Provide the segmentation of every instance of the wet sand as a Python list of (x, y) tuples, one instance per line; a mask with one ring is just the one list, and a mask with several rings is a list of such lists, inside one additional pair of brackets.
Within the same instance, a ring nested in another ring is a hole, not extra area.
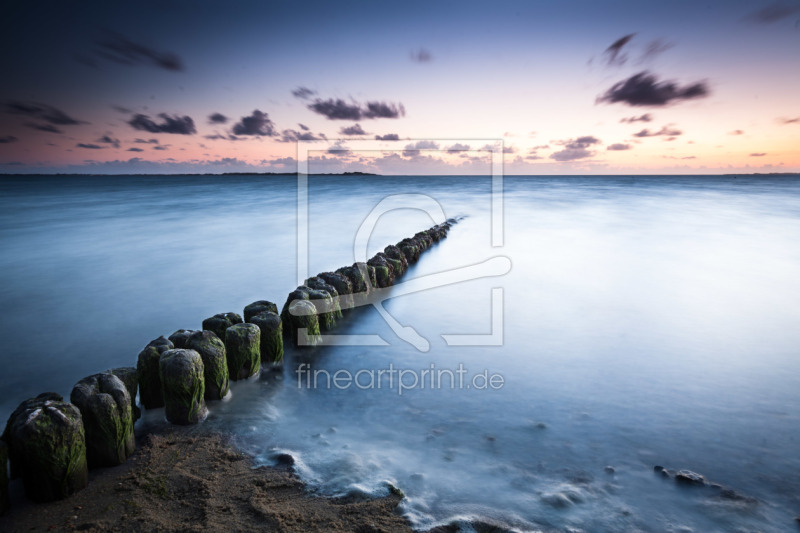
[(11, 511), (0, 519), (0, 531), (131, 531), (142, 532), (187, 531), (263, 531), (408, 532), (412, 529), (396, 509), (402, 497), (397, 495), (371, 500), (335, 499), (316, 497), (308, 493), (289, 467), (253, 467), (252, 459), (236, 450), (225, 436), (216, 434), (199, 436), (177, 428), (170, 433), (146, 436), (139, 442), (137, 452), (122, 466), (91, 471), (89, 487), (67, 499), (45, 504), (34, 504), (24, 498), (20, 479), (11, 484)]

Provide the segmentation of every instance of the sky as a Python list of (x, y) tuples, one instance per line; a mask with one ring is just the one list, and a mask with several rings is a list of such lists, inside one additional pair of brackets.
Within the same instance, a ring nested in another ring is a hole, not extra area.
[(491, 146), (502, 146), (504, 174), (693, 174), (800, 172), (800, 0), (734, 0), (651, 2), (634, 1), (352, 2), (96, 2), (9, 0), (0, 3), (0, 173), (163, 173), (296, 172), (298, 157), (307, 157), (311, 173), (357, 171), (384, 174), (485, 174), (491, 171)]

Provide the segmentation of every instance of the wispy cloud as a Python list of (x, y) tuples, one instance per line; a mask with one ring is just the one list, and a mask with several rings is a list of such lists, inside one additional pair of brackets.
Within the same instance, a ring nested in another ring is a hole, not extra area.
[(411, 60), (418, 63), (427, 63), (432, 61), (433, 57), (430, 51), (424, 48), (420, 48), (411, 51), (410, 56)]
[(632, 106), (648, 106), (661, 107), (682, 101), (704, 97), (710, 95), (710, 90), (705, 82), (698, 82), (684, 86), (680, 86), (672, 81), (666, 81), (660, 82), (656, 76), (643, 71), (615, 84), (596, 100), (600, 103), (622, 103)]
[(115, 139), (111, 137), (108, 135), (104, 135), (95, 142), (106, 144), (110, 144), (116, 148), (120, 148), (120, 141), (119, 139)]
[(317, 91), (308, 88), (303, 86), (300, 86), (293, 90), (292, 91), (292, 95), (300, 99), (306, 100), (317, 94)]
[(800, 13), (800, 5), (796, 2), (791, 3), (783, 2), (776, 2), (751, 13), (744, 18), (747, 20), (756, 23), (768, 24), (776, 22), (789, 17), (796, 13)]
[(608, 151), (623, 151), (632, 149), (632, 146), (630, 144), (618, 143), (613, 143), (615, 144), (608, 145), (607, 148)]
[(195, 134), (196, 130), (193, 119), (188, 116), (171, 115), (162, 113), (157, 116), (162, 119), (162, 123), (157, 123), (148, 116), (143, 114), (135, 114), (127, 123), (136, 130), (146, 131), (152, 133), (162, 133), (188, 135)]
[(663, 126), (660, 130), (656, 131), (652, 131), (648, 129), (643, 129), (638, 132), (633, 134), (634, 137), (643, 138), (661, 136), (671, 137), (675, 137), (684, 134), (681, 130), (676, 129), (670, 125), (666, 125), (668, 126)]
[(15, 142), (18, 140), (15, 136), (8, 135), (6, 136), (0, 136), (0, 144), (7, 144)]
[(130, 66), (143, 65), (150, 65), (170, 71), (184, 71), (184, 66), (180, 57), (171, 52), (160, 52), (150, 47), (132, 41), (116, 33), (112, 34), (96, 43), (98, 47), (95, 52), (97, 56), (117, 64)]
[(5, 104), (5, 111), (10, 114), (21, 115), (43, 121), (54, 125), (67, 126), (83, 124), (87, 124), (87, 122), (73, 118), (61, 110), (50, 105), (32, 102), (24, 102), (12, 101)]
[(742, 131), (744, 130), (738, 129), (736, 130), (735, 130), (728, 132), (729, 135), (736, 136), (742, 135), (746, 132)]
[(339, 132), (344, 135), (365, 135), (368, 133), (360, 126), (361, 125), (357, 123), (353, 125), (348, 127), (342, 127)]
[(101, 149), (106, 148), (96, 144), (84, 143), (80, 143), (76, 144), (76, 147), (86, 149)]
[(603, 53), (604, 58), (607, 65), (620, 66), (625, 64), (628, 58), (627, 55), (622, 52), (623, 48), (631, 41), (636, 34), (632, 33), (624, 36), (613, 42)]
[(591, 157), (597, 153), (590, 149), (592, 146), (603, 143), (599, 139), (593, 136), (582, 136), (575, 139), (571, 139), (560, 141), (556, 141), (556, 143), (565, 147), (561, 150), (553, 153), (548, 157), (557, 161), (569, 161)]
[(208, 116), (208, 124), (224, 124), (228, 122), (228, 117), (220, 113), (216, 112)]
[(620, 123), (626, 123), (647, 122), (651, 122), (653, 119), (652, 115), (648, 113), (642, 115), (624, 118), (620, 120)]
[(752, 157), (762, 157), (767, 155), (767, 153), (750, 153), (749, 156)]
[(398, 141), (399, 139), (399, 135), (394, 133), (387, 133), (389, 134), (381, 135), (375, 135), (375, 139), (377, 140), (388, 141)]
[(350, 120), (355, 121), (365, 119), (388, 118), (398, 118), (405, 115), (404, 105), (377, 101), (370, 101), (363, 105), (356, 102), (348, 103), (341, 99), (329, 99), (325, 100), (317, 99), (306, 107), (311, 110), (331, 120)]

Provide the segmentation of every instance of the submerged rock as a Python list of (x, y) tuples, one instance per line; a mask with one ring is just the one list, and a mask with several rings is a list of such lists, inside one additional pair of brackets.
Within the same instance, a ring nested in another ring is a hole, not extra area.
[(172, 348), (177, 348), (182, 349), (186, 348), (186, 343), (191, 335), (199, 330), (179, 329), (169, 336), (168, 339), (173, 344)]
[(261, 361), (266, 364), (278, 364), (282, 363), (284, 353), (283, 346), (283, 338), (282, 323), (281, 319), (276, 312), (268, 311), (264, 311), (252, 317), (250, 322), (254, 324), (260, 329), (260, 347)]
[(8, 485), (8, 474), (7, 470), (8, 454), (8, 449), (6, 443), (0, 439), (0, 517), (7, 512), (9, 508)]
[(243, 323), (243, 320), (241, 316), (232, 312), (228, 312), (226, 313), (220, 313), (206, 319), (202, 323), (202, 329), (212, 331), (221, 339), (225, 339), (225, 331), (230, 327), (234, 325)]
[[(285, 330), (291, 338), (294, 346), (314, 346), (321, 343), (320, 330), (318, 318), (316, 312), (316, 308), (309, 300), (296, 300), (289, 305), (286, 315), (288, 319), (284, 324)], [(305, 330), (305, 342), (301, 344), (299, 330)]]
[(36, 397), (22, 402), (8, 420), (2, 439), (7, 444), (12, 478), (22, 477), (25, 493), (29, 499), (38, 502), (46, 502), (62, 499), (86, 487), (88, 483), (88, 473), (84, 427), (79, 408), (65, 401), (57, 393), (43, 393)]
[(323, 272), (317, 276), (336, 290), (339, 296), (339, 301), (340, 309), (343, 311), (354, 308), (353, 291), (353, 286), (351, 281), (343, 274), (336, 272)]
[(253, 376), (260, 372), (260, 328), (254, 324), (246, 323), (231, 325), (225, 332), (225, 345), (230, 379), (235, 381)]
[(160, 361), (160, 369), (166, 417), (169, 422), (180, 425), (196, 424), (205, 418), (208, 413), (204, 399), (205, 386), (204, 381), (204, 369), (202, 359), (198, 352), (190, 349), (173, 349), (163, 352)]
[(251, 323), (251, 318), (265, 311), (269, 311), (278, 314), (278, 309), (275, 303), (265, 300), (260, 300), (250, 304), (245, 307), (243, 312), (244, 322)]
[(135, 443), (133, 429), (133, 418), (130, 395), (123, 381), (110, 372), (89, 376), (81, 380), (74, 386), (69, 400), (80, 410), (85, 431), (86, 450), (89, 467), (99, 467), (114, 466), (124, 463), (135, 450)]
[(209, 401), (220, 400), (229, 392), (229, 372), (225, 344), (212, 332), (207, 330), (193, 332), (186, 343), (186, 348), (196, 351), (200, 356), (203, 362), (205, 388), (204, 399)]
[(130, 396), (134, 422), (141, 417), (141, 412), (136, 403), (136, 399), (138, 391), (138, 370), (134, 367), (119, 367), (121, 368), (110, 369), (108, 372), (118, 377), (124, 384)]
[(702, 475), (689, 470), (679, 470), (675, 475), (675, 481), (678, 483), (690, 485), (702, 486), (706, 484), (705, 479)]
[(159, 370), (159, 361), (162, 353), (174, 347), (173, 343), (162, 336), (149, 343), (138, 355), (137, 368), (137, 372), (139, 383), (139, 388), (140, 400), (145, 409), (151, 409), (163, 407), (164, 403)]

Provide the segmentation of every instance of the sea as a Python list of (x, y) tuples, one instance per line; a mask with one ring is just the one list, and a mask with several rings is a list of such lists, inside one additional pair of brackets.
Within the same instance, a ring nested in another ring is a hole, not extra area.
[[(288, 453), (309, 491), (323, 496), (374, 497), (402, 490), (401, 511), (417, 530), (455, 523), (463, 530), (606, 532), (782, 532), (796, 529), (800, 498), (800, 176), (309, 176), (307, 180), (291, 176), (5, 176), (0, 177), (0, 424), (23, 399), (51, 390), (67, 397), (78, 379), (113, 367), (135, 366), (138, 352), (153, 338), (181, 329), (199, 329), (203, 319), (265, 298), (281, 306), (303, 277), (349, 265), (447, 218), (458, 218), (446, 238), (424, 253), (381, 301), (349, 311), (320, 347), (287, 348), (283, 368), (265, 368), (259, 378), (234, 383), (229, 398), (208, 404), (209, 416), (195, 431), (225, 431), (260, 464), (271, 465)], [(139, 433), (164, 422), (164, 410), (150, 410), (137, 424)], [(677, 483), (673, 473), (686, 469), (705, 477), (705, 487)]]

